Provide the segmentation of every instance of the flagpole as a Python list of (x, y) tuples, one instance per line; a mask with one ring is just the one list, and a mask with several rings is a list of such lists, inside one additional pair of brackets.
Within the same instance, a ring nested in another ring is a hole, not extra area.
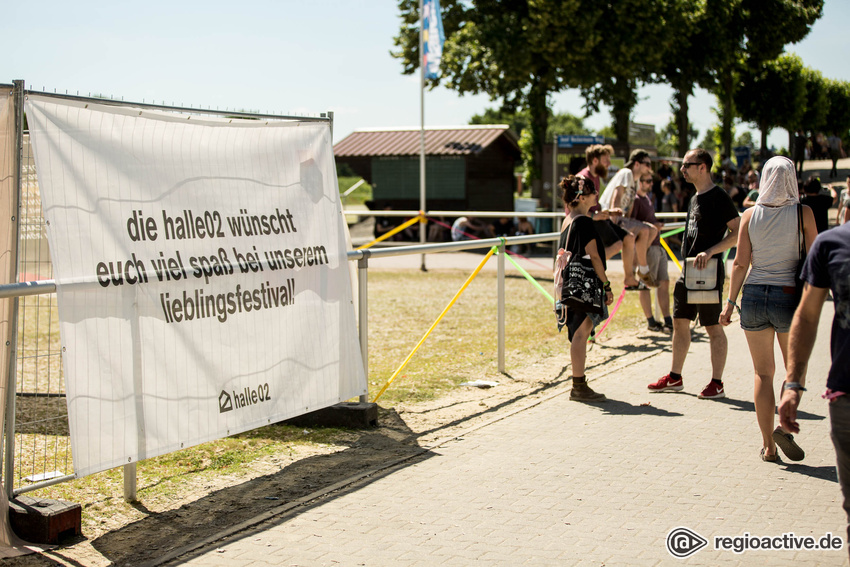
[[(420, 65), (420, 173), (420, 204), (419, 209), (421, 214), (425, 212), (426, 196), (426, 165), (425, 148), (424, 101), (425, 79), (424, 34), (424, 21), (423, 0), (419, 0), (420, 26), (419, 43)], [(426, 225), (420, 221), (419, 228), (420, 243), (426, 243), (426, 235), (425, 231)], [(424, 252), (421, 256), (421, 271), (427, 271)]]

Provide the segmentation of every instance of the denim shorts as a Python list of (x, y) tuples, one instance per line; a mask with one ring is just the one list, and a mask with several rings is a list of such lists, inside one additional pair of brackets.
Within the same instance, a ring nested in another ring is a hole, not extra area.
[(743, 285), (743, 292), (741, 300), (741, 310), (740, 325), (746, 331), (759, 331), (772, 328), (779, 333), (785, 333), (789, 332), (794, 313), (797, 305), (793, 286), (755, 285)]

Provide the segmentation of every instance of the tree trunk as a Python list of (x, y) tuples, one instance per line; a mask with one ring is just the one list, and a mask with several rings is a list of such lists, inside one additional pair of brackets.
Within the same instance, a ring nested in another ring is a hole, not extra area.
[(761, 135), (760, 140), (761, 148), (760, 152), (762, 156), (762, 162), (764, 162), (768, 154), (767, 139), (770, 131), (770, 127), (766, 124), (760, 125), (760, 133)]
[(548, 192), (542, 189), (549, 180), (541, 180), (543, 161), (543, 146), (549, 140), (545, 140), (548, 127), (549, 110), (547, 104), (547, 91), (540, 81), (534, 81), (528, 94), (528, 106), (530, 117), (530, 124), (533, 162), (530, 169), (531, 173), (531, 178), (535, 180), (536, 196), (544, 201), (548, 199), (551, 192), (551, 186)]
[(683, 157), (689, 149), (688, 130), (688, 99), (690, 95), (690, 89), (682, 88), (677, 88), (674, 93), (674, 101), (677, 106), (675, 115), (678, 132), (678, 157)]
[(721, 136), (722, 152), (728, 156), (732, 156), (732, 127), (735, 111), (733, 97), (735, 87), (733, 74), (732, 70), (726, 70), (721, 74), (718, 97), (720, 99), (721, 111)]
[[(615, 134), (619, 142), (625, 145), (625, 151), (627, 156), (630, 152), (629, 136), (630, 116), (632, 108), (626, 98), (617, 96), (612, 107), (612, 115), (614, 118), (614, 126)], [(622, 86), (618, 83), (618, 89)], [(624, 85), (625, 89), (629, 87)]]

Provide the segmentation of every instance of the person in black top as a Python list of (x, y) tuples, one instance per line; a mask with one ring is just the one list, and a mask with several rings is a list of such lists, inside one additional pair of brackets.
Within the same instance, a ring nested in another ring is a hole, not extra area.
[(602, 283), (605, 294), (605, 306), (602, 314), (592, 314), (572, 308), (567, 309), (568, 336), (571, 343), (570, 350), (573, 386), (570, 395), (571, 400), (591, 402), (607, 401), (605, 396), (592, 390), (587, 384), (585, 373), (587, 341), (596, 325), (607, 318), (607, 307), (613, 300), (610, 282), (605, 272), (606, 264), (603, 242), (588, 214), (590, 208), (597, 204), (598, 192), (591, 180), (577, 176), (570, 176), (562, 179), (560, 186), (568, 223), (561, 234), (559, 248), (571, 253), (571, 262), (579, 262), (593, 269), (597, 277)]
[(815, 221), (818, 233), (823, 232), (829, 228), (828, 213), (833, 203), (833, 197), (821, 193), (822, 187), (820, 179), (812, 175), (803, 185), (804, 195), (801, 200), (801, 203), (810, 207), (814, 213)]
[(690, 323), (699, 315), (701, 324), (705, 327), (710, 342), (712, 369), (712, 380), (699, 394), (699, 398), (708, 399), (725, 397), (722, 379), (728, 348), (726, 336), (719, 322), (722, 309), (721, 293), (725, 277), (721, 253), (736, 244), (740, 218), (734, 203), (726, 192), (714, 184), (711, 177), (712, 157), (706, 150), (694, 149), (685, 155), (681, 170), (686, 181), (693, 183), (697, 191), (690, 201), (686, 226), (682, 238), (682, 258), (694, 258), (693, 265), (700, 270), (705, 269), (712, 258), (716, 258), (718, 264), (715, 288), (717, 303), (691, 303), (692, 296), (685, 285), (684, 273), (675, 285), (674, 292), (672, 361), (670, 374), (647, 386), (650, 392), (682, 391), (683, 387), (682, 371), (690, 344)]

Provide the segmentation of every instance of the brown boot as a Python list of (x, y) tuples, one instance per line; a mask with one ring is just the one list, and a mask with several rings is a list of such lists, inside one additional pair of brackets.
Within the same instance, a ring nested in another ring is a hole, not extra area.
[(573, 377), (573, 385), (570, 394), (570, 399), (575, 401), (586, 402), (604, 402), (608, 400), (605, 395), (594, 391), (588, 385), (585, 377)]

